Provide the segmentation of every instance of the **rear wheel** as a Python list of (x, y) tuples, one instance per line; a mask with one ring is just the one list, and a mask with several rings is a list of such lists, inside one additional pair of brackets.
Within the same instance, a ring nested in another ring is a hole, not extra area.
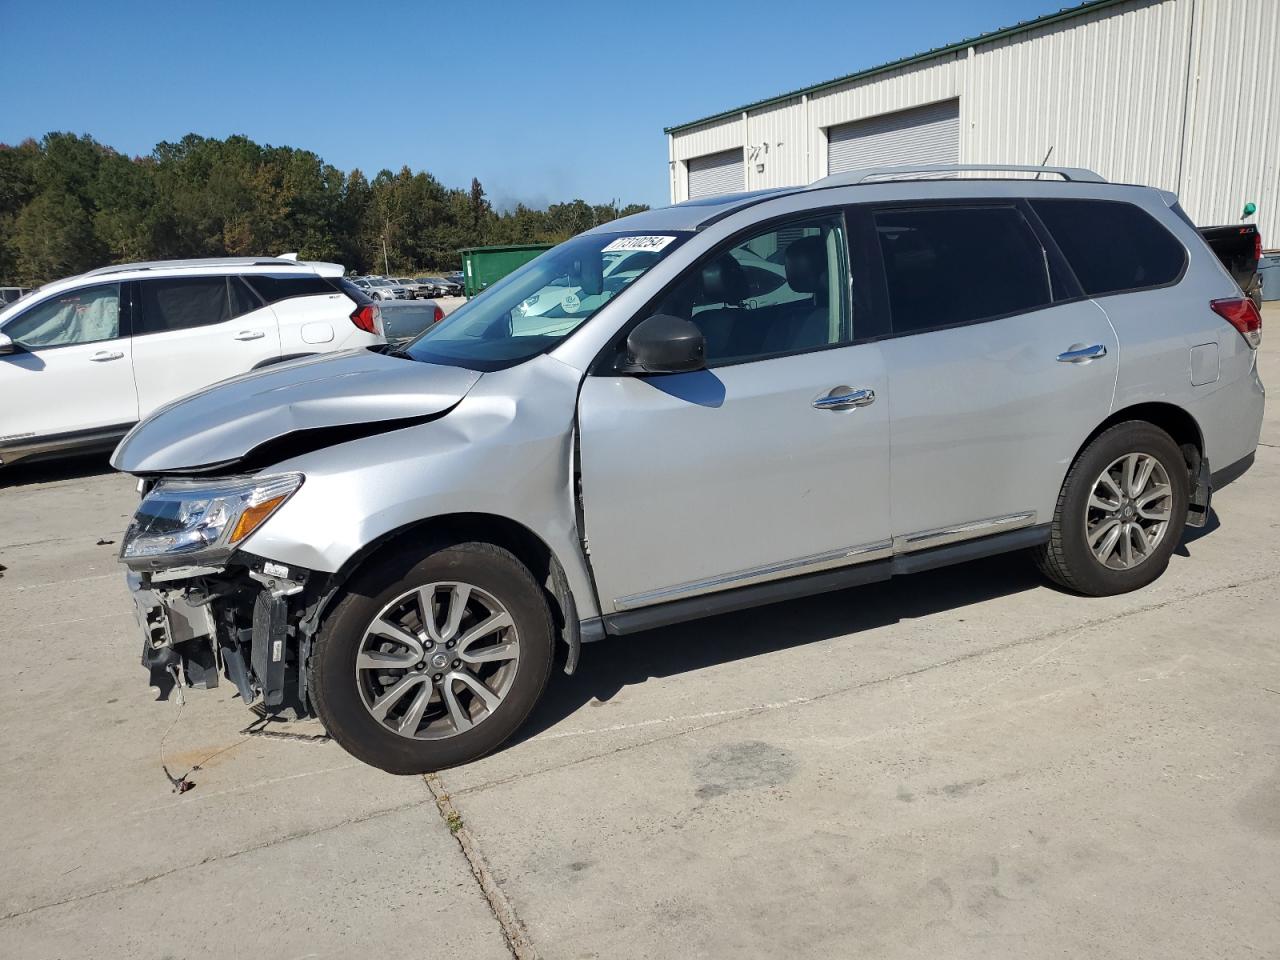
[(1179, 448), (1167, 433), (1144, 421), (1128, 421), (1109, 428), (1091, 442), (1072, 465), (1058, 498), (1049, 542), (1036, 550), (1036, 561), (1042, 572), (1060, 585), (1084, 594), (1100, 596), (1127, 592), (1144, 586), (1161, 576), (1182, 537), (1187, 512), (1190, 483), (1188, 469)]
[(418, 774), (467, 762), (494, 750), (520, 726), (545, 689), (553, 661), (553, 637), (550, 613), (544, 595), (527, 569), (509, 552), (485, 543), (465, 543), (441, 548), (418, 560), (405, 550), (384, 558), (357, 574), (347, 595), (336, 606), (319, 629), (310, 665), (310, 688), (319, 716), (334, 739), (357, 758), (394, 774)]

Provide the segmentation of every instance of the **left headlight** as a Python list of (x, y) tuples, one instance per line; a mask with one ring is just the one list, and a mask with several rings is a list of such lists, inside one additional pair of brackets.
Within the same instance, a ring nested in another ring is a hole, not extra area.
[(303, 483), (302, 474), (284, 474), (268, 477), (244, 477), (213, 480), (163, 480), (150, 490), (142, 500), (124, 537), (120, 557), (123, 562), (137, 561), (142, 566), (164, 566), (178, 563), (205, 564), (223, 560), (289, 498)]

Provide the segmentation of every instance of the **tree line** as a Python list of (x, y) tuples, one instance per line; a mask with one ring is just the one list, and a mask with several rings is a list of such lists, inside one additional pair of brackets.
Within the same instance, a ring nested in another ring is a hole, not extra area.
[(259, 144), (242, 135), (219, 139), (189, 134), (177, 142), (161, 142), (148, 156), (128, 157), (86, 135), (52, 133), (14, 146), (0, 144), (0, 285), (31, 286), (111, 263), (172, 258), (269, 255), (296, 250), (302, 259), (337, 261), (356, 271), (402, 274), (459, 267), (458, 249), (472, 245), (560, 241), (597, 224), (646, 209), (643, 205), (593, 205), (578, 199), (537, 210), (520, 205), (511, 211), (495, 211), (476, 178), (467, 189), (447, 188), (427, 172), (381, 170), (370, 180), (358, 168), (345, 173), (310, 151)]

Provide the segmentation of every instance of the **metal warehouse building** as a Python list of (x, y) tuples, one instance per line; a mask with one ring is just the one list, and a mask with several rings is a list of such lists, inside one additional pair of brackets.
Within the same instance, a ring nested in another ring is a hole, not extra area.
[(1280, 246), (1280, 0), (1095, 0), (1022, 24), (667, 129), (672, 202), (723, 192), (802, 184), (854, 167), (911, 162), (1040, 164), (1052, 147), (1049, 165), (1089, 167), (1112, 181), (1148, 184), (1176, 191), (1189, 215), (1200, 224), (1235, 222), (1247, 200), (1258, 204), (1257, 220), (1267, 247)]

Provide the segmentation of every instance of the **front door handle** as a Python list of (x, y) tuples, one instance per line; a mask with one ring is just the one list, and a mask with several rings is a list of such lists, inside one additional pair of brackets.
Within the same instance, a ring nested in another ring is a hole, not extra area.
[(1069, 349), (1056, 357), (1057, 361), (1067, 363), (1083, 363), (1107, 356), (1106, 345), (1096, 344), (1090, 346), (1074, 345)]
[(241, 341), (249, 341), (262, 338), (266, 335), (263, 331), (249, 330), (244, 330), (235, 335), (234, 339)]
[(874, 402), (876, 396), (873, 389), (856, 389), (846, 386), (837, 386), (823, 396), (813, 400), (812, 405), (815, 409), (836, 411), (868, 406)]
[(122, 359), (124, 356), (123, 352), (115, 351), (107, 351), (103, 350), (93, 354), (88, 358), (94, 362), (104, 362)]

